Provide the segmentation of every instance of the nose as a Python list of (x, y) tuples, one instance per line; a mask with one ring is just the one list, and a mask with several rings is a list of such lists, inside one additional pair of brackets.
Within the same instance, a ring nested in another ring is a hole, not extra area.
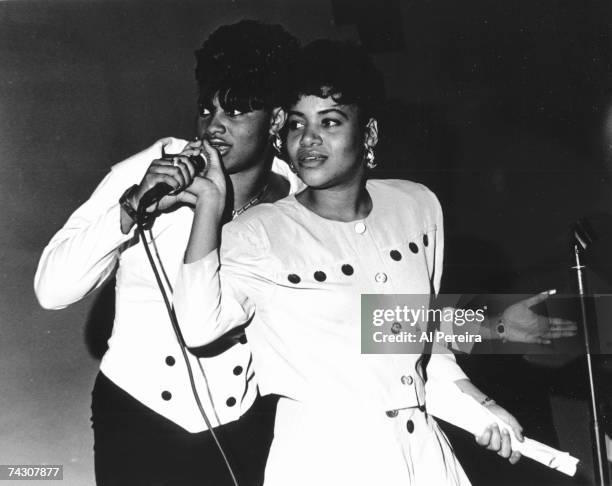
[(304, 147), (322, 144), (322, 140), (318, 132), (315, 128), (307, 126), (302, 133), (302, 136), (300, 140), (300, 145)]
[(210, 117), (206, 118), (199, 117), (198, 126), (200, 137), (205, 138), (213, 138), (217, 136), (225, 134), (226, 130), (224, 119), (224, 112), (221, 110), (216, 110)]

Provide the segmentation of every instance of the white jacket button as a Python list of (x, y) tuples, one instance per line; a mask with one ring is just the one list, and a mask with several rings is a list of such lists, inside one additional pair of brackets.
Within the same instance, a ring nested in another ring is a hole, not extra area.
[(408, 375), (406, 377), (406, 375), (401, 377), (401, 383), (405, 385), (412, 385), (413, 381), (413, 380), (412, 376)]
[(365, 223), (361, 222), (358, 222), (354, 224), (354, 229), (357, 234), (364, 234), (366, 230), (366, 226)]
[(385, 283), (387, 280), (387, 276), (385, 273), (381, 272), (380, 272), (375, 275), (375, 281), (379, 283)]

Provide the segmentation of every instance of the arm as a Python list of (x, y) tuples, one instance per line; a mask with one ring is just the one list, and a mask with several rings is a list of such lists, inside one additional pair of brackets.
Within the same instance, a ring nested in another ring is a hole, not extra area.
[[(498, 315), (484, 315), (484, 320), (474, 319), (455, 322), (451, 319), (441, 322), (441, 331), (447, 335), (452, 335), (456, 332), (467, 333), (474, 336), (479, 336), (484, 340), (500, 340), (514, 342), (542, 344), (551, 344), (552, 339), (556, 339), (575, 336), (577, 331), (577, 324), (570, 320), (538, 314), (532, 310), (532, 307), (544, 301), (557, 292), (553, 289), (532, 296), (521, 300), (507, 307)], [(457, 351), (468, 353), (472, 352), (473, 343), (461, 343), (453, 342), (452, 348)], [(480, 295), (480, 310), (486, 309), (486, 300)], [(457, 310), (465, 311), (464, 305), (460, 302)]]
[[(464, 380), (469, 381), (466, 375), (457, 364), (453, 353), (439, 344), (434, 343), (430, 360), (428, 367), (428, 373), (441, 380), (456, 382), (460, 380)], [(434, 212), (433, 218), (436, 225), (435, 246), (433, 267), (432, 285), (436, 295), (439, 293), (443, 265), (444, 247), (444, 236), (443, 215), (441, 206), (437, 198), (434, 193), (428, 190), (428, 194), (431, 199), (431, 206)]]
[[(186, 167), (173, 167), (169, 161), (156, 160), (166, 147), (173, 143), (173, 139), (167, 138), (159, 141), (148, 149), (113, 167), (88, 200), (72, 214), (64, 226), (51, 240), (43, 252), (35, 276), (34, 285), (37, 298), (43, 307), (51, 309), (61, 309), (77, 301), (101, 285), (114, 270), (121, 251), (134, 237), (133, 222), (118, 202), (120, 197), (129, 187), (142, 178), (136, 198), (131, 204), (135, 207), (141, 194), (161, 180), (177, 187), (186, 182), (182, 174), (193, 170)], [(159, 201), (162, 208), (170, 207), (180, 200), (177, 195)], [(184, 142), (176, 141), (182, 146)]]
[(505, 308), (501, 315), (490, 317), (489, 326), (491, 339), (498, 339), (516, 342), (546, 344), (550, 344), (552, 339), (575, 336), (577, 332), (577, 324), (573, 321), (555, 317), (543, 316), (532, 311), (531, 307), (544, 301), (557, 292), (553, 289), (545, 291), (520, 301)]
[(102, 284), (113, 271), (117, 262), (120, 247), (132, 238), (132, 232), (122, 233), (120, 225), (121, 211), (118, 200), (123, 191), (130, 185), (130, 181), (124, 181), (116, 172), (111, 171), (100, 184), (88, 201), (73, 213), (64, 226), (51, 240), (43, 252), (36, 273), (34, 282), (36, 295), (41, 305), (49, 309), (61, 309), (77, 301)]
[(222, 218), (226, 199), (225, 179), (217, 152), (205, 142), (203, 148), (209, 162), (206, 174), (196, 178), (187, 190), (195, 200), (194, 219), (184, 261), (175, 284), (174, 295), (174, 307), (181, 330), (188, 346), (197, 347), (210, 343), (234, 328), (249, 322), (254, 313), (254, 302), (248, 297), (258, 292), (258, 285), (250, 285), (252, 273), (261, 263), (265, 250), (252, 231), (240, 231), (235, 224), (227, 224), (223, 230), (223, 247), (221, 259), (219, 248)]
[[(428, 370), (428, 374), (433, 378), (441, 381), (452, 382), (464, 393), (469, 395), (482, 404), (488, 404), (490, 411), (508, 423), (513, 429), (515, 436), (522, 442), (522, 428), (516, 419), (504, 409), (491, 401), (487, 401), (487, 396), (475, 386), (463, 372), (456, 362), (453, 353), (439, 345), (434, 344)], [(490, 450), (497, 451), (500, 456), (508, 458), (511, 463), (515, 463), (521, 458), (520, 453), (511, 451), (510, 438), (507, 432), (501, 432), (496, 424), (487, 428), (476, 440), (478, 444)], [(437, 294), (440, 287), (444, 242), (442, 209), (435, 195), (431, 193), (435, 209), (436, 233), (433, 284), (434, 290)]]

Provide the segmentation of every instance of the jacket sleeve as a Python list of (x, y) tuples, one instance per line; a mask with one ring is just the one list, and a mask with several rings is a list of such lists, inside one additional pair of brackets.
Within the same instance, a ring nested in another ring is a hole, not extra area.
[[(434, 343), (431, 357), (427, 368), (429, 377), (444, 381), (456, 381), (468, 378), (456, 362), (453, 352), (438, 343)], [(433, 285), (436, 295), (439, 293), (443, 266), (444, 248), (444, 238), (443, 215), (441, 206), (437, 198), (433, 192), (429, 191), (434, 209), (434, 215), (436, 227)]]
[(120, 208), (118, 200), (127, 188), (140, 181), (150, 162), (161, 154), (161, 147), (175, 139), (163, 139), (147, 149), (116, 165), (97, 187), (89, 199), (72, 214), (64, 225), (53, 237), (42, 253), (35, 276), (34, 283), (35, 292), (41, 306), (48, 309), (61, 309), (79, 300), (102, 284), (114, 270), (122, 247), (129, 244), (134, 237), (134, 228), (127, 234), (122, 234), (120, 226)]
[(186, 343), (189, 347), (203, 346), (214, 341), (232, 329), (250, 322), (255, 312), (255, 303), (265, 291), (264, 270), (269, 264), (267, 257), (269, 245), (265, 236), (260, 236), (253, 227), (229, 223), (223, 228), (221, 249), (215, 249), (198, 261), (181, 266), (174, 290), (174, 307), (178, 321)]

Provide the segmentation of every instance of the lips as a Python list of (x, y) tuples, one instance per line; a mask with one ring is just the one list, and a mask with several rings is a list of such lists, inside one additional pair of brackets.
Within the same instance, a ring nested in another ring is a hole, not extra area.
[(300, 165), (308, 166), (312, 166), (317, 165), (325, 161), (329, 157), (325, 154), (317, 151), (312, 150), (308, 150), (300, 149), (297, 155), (298, 161)]
[(231, 145), (219, 139), (211, 139), (210, 141), (209, 139), (209, 144), (218, 151), (221, 156), (225, 155), (230, 149)]

